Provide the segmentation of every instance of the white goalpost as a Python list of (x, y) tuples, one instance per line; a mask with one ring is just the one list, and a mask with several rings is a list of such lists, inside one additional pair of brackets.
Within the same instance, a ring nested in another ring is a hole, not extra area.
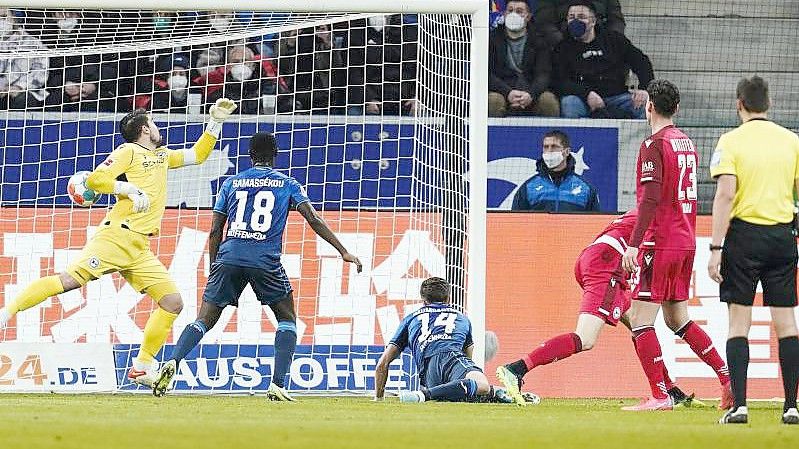
[[(77, 171), (94, 169), (121, 141), (117, 122), (129, 111), (141, 107), (151, 111), (170, 149), (192, 145), (201, 134), (209, 105), (223, 95), (239, 103), (237, 115), (226, 122), (214, 151), (204, 164), (169, 171), (168, 204), (160, 233), (150, 244), (178, 285), (185, 305), (160, 356), (169, 355), (182, 329), (196, 318), (209, 269), (207, 242), (213, 202), (224, 179), (250, 166), (247, 145), (254, 132), (274, 132), (280, 149), (275, 167), (303, 183), (312, 202), (345, 245), (365, 263), (361, 275), (352, 269), (293, 212), (288, 217), (282, 260), (293, 286), (297, 308), (298, 344), (287, 387), (292, 392), (334, 394), (371, 392), (376, 361), (404, 315), (420, 306), (419, 285), (427, 276), (443, 276), (453, 284), (453, 300), (472, 319), (476, 362), (483, 366), (486, 320), (487, 77), (488, 11), (484, 0), (423, 1), (419, 0), (236, 0), (221, 4), (207, 0), (169, 4), (152, 0), (28, 0), (22, 5), (0, 0), (14, 26), (0, 36), (0, 307), (35, 279), (63, 271), (96, 229), (113, 199), (106, 196), (89, 209), (73, 205), (66, 195), (66, 181)], [(145, 295), (135, 291), (116, 273), (19, 313), (0, 334), (0, 391), (68, 392), (137, 391), (124, 377), (138, 350), (145, 321), (156, 305)], [(270, 380), (276, 319), (247, 288), (236, 309), (228, 307), (217, 324), (178, 369), (176, 392), (240, 393), (265, 391)], [(388, 389), (412, 389), (418, 381), (407, 355), (392, 365)]]

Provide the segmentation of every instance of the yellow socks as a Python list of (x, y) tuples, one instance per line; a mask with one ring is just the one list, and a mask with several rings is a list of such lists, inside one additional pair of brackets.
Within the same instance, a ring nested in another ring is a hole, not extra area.
[(148, 370), (154, 360), (155, 356), (164, 344), (174, 321), (178, 315), (167, 311), (159, 306), (151, 315), (148, 320), (144, 330), (143, 341), (136, 359), (134, 365), (137, 369)]
[(8, 313), (12, 316), (20, 311), (28, 309), (42, 302), (48, 298), (64, 292), (64, 288), (58, 275), (43, 277), (32, 282), (13, 300), (4, 306)]

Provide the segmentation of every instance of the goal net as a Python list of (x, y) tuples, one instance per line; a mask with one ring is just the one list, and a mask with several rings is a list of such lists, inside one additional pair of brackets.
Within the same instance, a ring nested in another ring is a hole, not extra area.
[[(150, 110), (170, 149), (193, 145), (203, 131), (209, 106), (223, 96), (239, 104), (207, 162), (169, 172), (168, 201), (159, 236), (151, 238), (151, 247), (179, 287), (184, 306), (158, 359), (168, 356), (182, 329), (196, 318), (209, 271), (207, 245), (214, 199), (224, 179), (249, 167), (248, 140), (256, 132), (274, 132), (280, 149), (275, 168), (297, 179), (340, 240), (365, 264), (359, 275), (294, 212), (289, 214), (282, 262), (295, 290), (298, 344), (286, 387), (295, 392), (367, 392), (374, 388), (373, 372), (377, 359), (404, 315), (420, 305), (419, 285), (427, 276), (444, 276), (453, 283), (453, 302), (471, 314), (480, 359), (484, 326), (485, 230), (485, 120), (470, 120), (485, 115), (485, 67), (472, 62), (485, 48), (485, 3), (468, 0), (433, 6), (416, 0), (369, 2), (367, 12), (356, 1), (336, 12), (335, 3), (297, 2), (271, 1), (233, 4), (234, 11), (119, 10), (75, 8), (79, 1), (35, 2), (42, 9), (0, 8), (0, 304), (7, 304), (34, 279), (62, 272), (96, 230), (113, 200), (107, 195), (89, 209), (75, 206), (66, 195), (67, 180), (77, 171), (95, 169), (122, 140), (117, 122), (135, 107)], [(80, 289), (56, 296), (18, 314), (0, 334), (0, 391), (84, 391), (137, 390), (124, 378), (142, 340), (144, 324), (157, 305), (148, 297), (134, 290), (119, 274), (108, 274)], [(236, 308), (230, 307), (178, 369), (177, 392), (258, 392), (270, 385), (277, 320), (248, 287)], [(418, 382), (407, 354), (391, 366), (388, 389), (411, 388)], [(137, 7), (153, 8), (156, 2), (146, 1)]]

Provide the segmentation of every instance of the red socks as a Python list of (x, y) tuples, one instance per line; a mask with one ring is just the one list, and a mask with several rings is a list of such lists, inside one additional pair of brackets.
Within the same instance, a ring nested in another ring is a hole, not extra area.
[(659, 399), (663, 399), (667, 397), (667, 389), (664, 377), (665, 368), (662, 358), (662, 352), (654, 329), (651, 325), (633, 330), (634, 335), (633, 339), (636, 351), (645, 374), (649, 382), (653, 397)]
[(675, 333), (682, 338), (691, 348), (695, 354), (715, 371), (721, 383), (724, 384), (730, 381), (729, 371), (726, 363), (720, 356), (714, 347), (711, 339), (703, 329), (691, 320)]
[(582, 350), (582, 343), (579, 336), (574, 333), (570, 333), (557, 336), (546, 341), (533, 351), (522, 358), (528, 371), (538, 366), (548, 364), (568, 357)]

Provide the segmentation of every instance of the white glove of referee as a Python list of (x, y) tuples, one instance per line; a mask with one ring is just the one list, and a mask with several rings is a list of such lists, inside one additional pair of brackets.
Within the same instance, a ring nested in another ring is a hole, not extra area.
[(127, 196), (132, 201), (133, 205), (132, 211), (135, 213), (139, 213), (147, 211), (150, 206), (149, 199), (146, 194), (132, 183), (121, 181), (115, 181), (114, 194)]
[(221, 98), (216, 100), (215, 104), (210, 107), (209, 111), (211, 118), (206, 128), (206, 132), (207, 132), (218, 138), (221, 132), (222, 123), (236, 110), (237, 106), (234, 101), (226, 98)]

